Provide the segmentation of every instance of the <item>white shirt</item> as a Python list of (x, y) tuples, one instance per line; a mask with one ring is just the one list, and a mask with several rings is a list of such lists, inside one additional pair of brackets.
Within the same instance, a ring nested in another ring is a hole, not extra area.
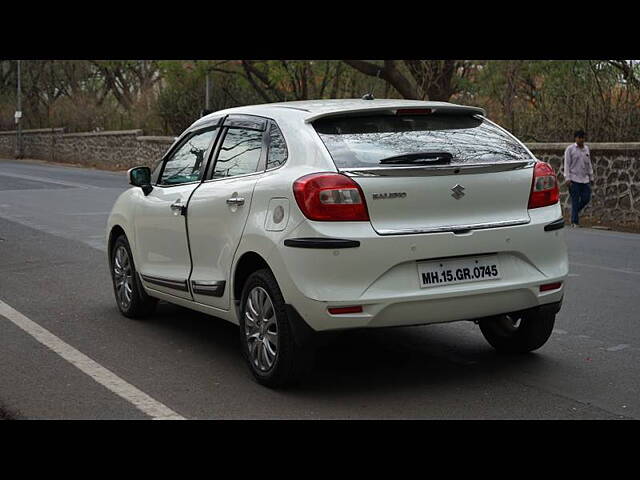
[(578, 183), (588, 183), (593, 180), (593, 170), (591, 162), (589, 148), (585, 145), (581, 148), (575, 143), (566, 148), (564, 156), (564, 176), (566, 180)]

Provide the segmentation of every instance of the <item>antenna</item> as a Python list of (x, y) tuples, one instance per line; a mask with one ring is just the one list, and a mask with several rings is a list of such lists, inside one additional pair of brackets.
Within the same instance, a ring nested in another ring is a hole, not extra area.
[[(374, 96), (373, 94), (375, 87), (375, 83), (371, 83), (371, 88), (369, 93), (367, 93), (360, 98), (363, 100), (374, 100)], [(377, 70), (376, 78), (379, 79), (380, 75), (382, 69), (379, 66)]]

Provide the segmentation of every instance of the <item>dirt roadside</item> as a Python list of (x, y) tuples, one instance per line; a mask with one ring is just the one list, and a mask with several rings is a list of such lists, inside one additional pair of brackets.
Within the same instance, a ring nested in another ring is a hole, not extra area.
[(0, 408), (0, 421), (5, 420), (13, 420), (16, 418), (12, 414), (1, 407)]
[[(640, 233), (640, 224), (629, 222), (612, 222), (614, 221), (603, 222), (597, 219), (586, 216), (580, 218), (580, 227), (623, 232), (632, 233)], [(568, 227), (570, 226), (570, 212), (564, 211), (565, 222)]]

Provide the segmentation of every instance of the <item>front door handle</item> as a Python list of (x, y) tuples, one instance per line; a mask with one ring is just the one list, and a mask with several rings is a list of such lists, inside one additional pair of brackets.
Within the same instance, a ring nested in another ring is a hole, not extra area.
[(227, 205), (228, 204), (231, 205), (238, 205), (236, 206), (244, 205), (245, 201), (246, 200), (242, 197), (232, 197), (226, 200)]
[(184, 215), (186, 211), (186, 207), (187, 206), (182, 203), (182, 199), (179, 199), (170, 205), (171, 210), (173, 210), (175, 216), (176, 215), (180, 214)]

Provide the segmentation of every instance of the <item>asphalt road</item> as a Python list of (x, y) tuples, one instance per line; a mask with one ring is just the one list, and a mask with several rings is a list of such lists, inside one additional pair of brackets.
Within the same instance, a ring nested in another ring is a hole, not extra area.
[[(640, 418), (640, 235), (584, 229), (566, 229), (572, 267), (563, 308), (559, 314), (551, 340), (535, 353), (522, 356), (496, 355), (472, 322), (343, 333), (319, 351), (315, 370), (299, 388), (274, 392), (255, 384), (241, 359), (236, 327), (224, 321), (164, 303), (153, 317), (143, 321), (128, 320), (117, 313), (106, 262), (104, 228), (112, 202), (127, 187), (124, 174), (47, 164), (41, 162), (0, 160), (0, 300), (124, 381), (186, 419), (608, 419)], [(145, 419), (150, 417), (0, 314), (0, 408), (18, 418), (45, 419)]]

